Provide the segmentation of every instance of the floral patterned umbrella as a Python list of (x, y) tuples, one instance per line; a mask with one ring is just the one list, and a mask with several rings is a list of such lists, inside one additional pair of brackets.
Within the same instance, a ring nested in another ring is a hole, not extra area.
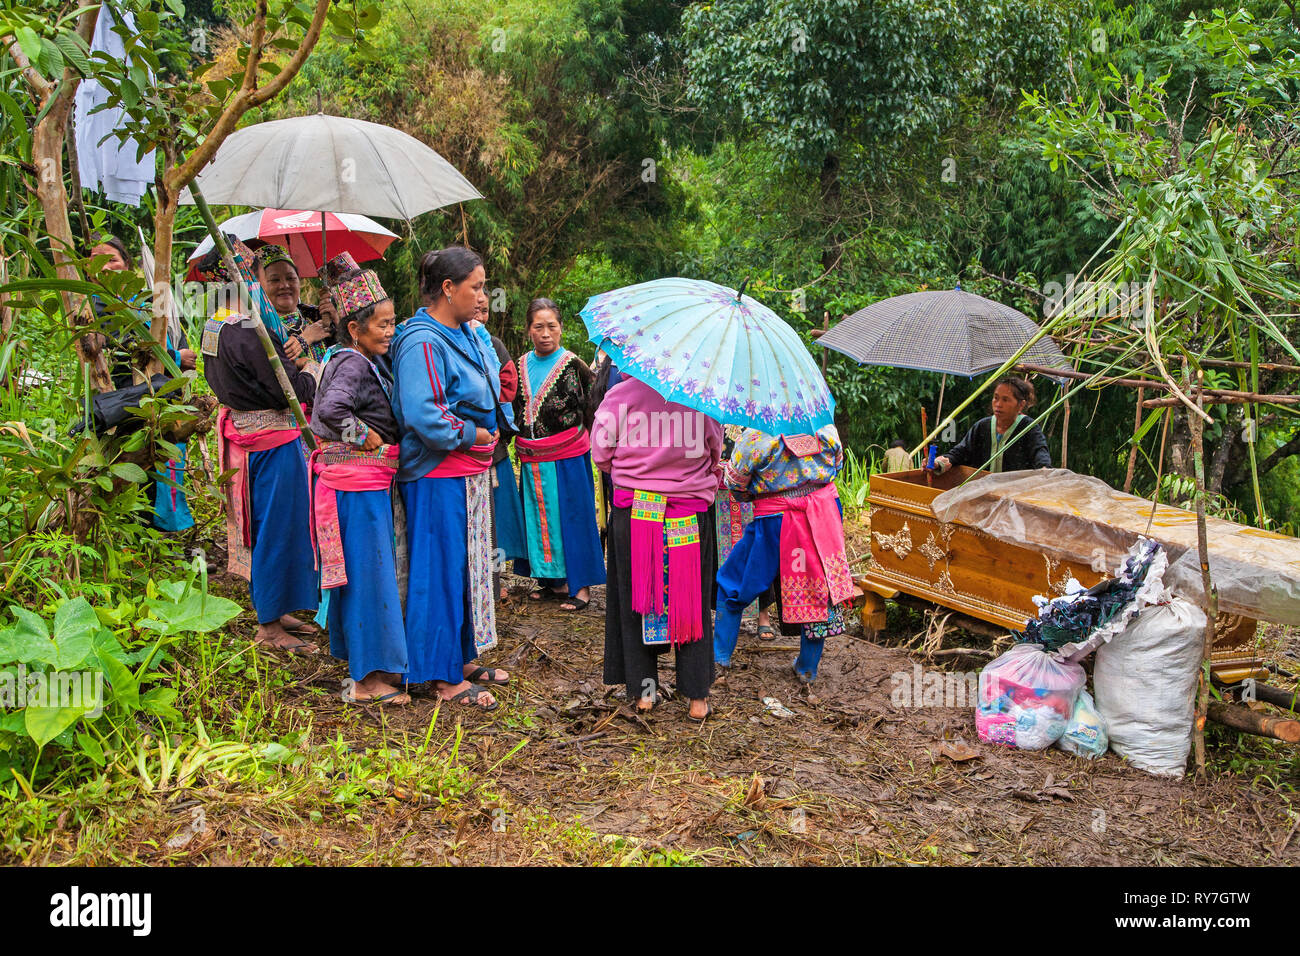
[(771, 434), (808, 434), (833, 421), (834, 402), (820, 370), (795, 331), (772, 311), (744, 293), (708, 281), (673, 277), (638, 284), (591, 297), (580, 314), (587, 327), (590, 340), (611, 357), (617, 367), (651, 386), (668, 400), (696, 409), (722, 422), (753, 427)]

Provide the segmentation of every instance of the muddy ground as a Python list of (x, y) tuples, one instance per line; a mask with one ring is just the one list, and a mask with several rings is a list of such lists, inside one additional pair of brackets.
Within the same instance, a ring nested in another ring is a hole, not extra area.
[[(792, 639), (759, 642), (747, 624), (727, 686), (715, 691), (715, 715), (701, 727), (685, 718), (685, 702), (671, 699), (645, 719), (633, 715), (617, 689), (602, 684), (604, 589), (595, 589), (589, 609), (575, 614), (525, 600), (529, 582), (512, 578), (512, 601), (499, 607), (500, 645), (484, 662), (507, 667), (514, 677), (495, 714), (445, 706), (436, 719), (439, 732), (460, 723), (466, 732), (460, 755), (500, 799), (486, 804), (482, 795), (433, 807), (415, 800), (378, 800), (351, 825), (296, 828), (240, 807), (217, 824), (223, 849), (158, 857), (178, 862), (256, 862), (543, 863), (608, 861), (635, 847), (634, 863), (647, 858), (757, 864), (1175, 864), (1246, 865), (1300, 861), (1300, 842), (1284, 786), (1262, 786), (1228, 769), (1220, 749), (1207, 781), (1156, 779), (1110, 754), (1091, 762), (1057, 751), (1019, 752), (978, 742), (971, 707), (898, 707), (891, 700), (896, 674), (912, 674), (917, 661), (895, 645), (918, 631), (916, 616), (904, 615), (879, 644), (849, 635), (830, 641), (811, 693), (791, 675)], [(405, 730), (417, 741), (425, 735), (434, 709), (431, 700), (385, 710), (347, 706), (338, 698), (344, 667), (324, 657), (285, 661), (290, 677), (277, 692), (281, 703), (311, 709), (315, 734), (344, 737), (353, 749), (374, 747)], [(665, 656), (660, 681), (674, 685), (671, 658)], [(776, 715), (762, 698), (776, 698), (789, 715)], [(980, 662), (957, 658), (956, 664), (977, 669)], [(1215, 748), (1236, 746), (1226, 734)]]

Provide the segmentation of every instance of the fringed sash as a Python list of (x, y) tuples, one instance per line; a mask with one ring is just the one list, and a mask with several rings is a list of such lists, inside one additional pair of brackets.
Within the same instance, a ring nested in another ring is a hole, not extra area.
[[(614, 507), (631, 507), (631, 592), (633, 609), (645, 616), (667, 616), (667, 633), (672, 645), (690, 643), (703, 637), (700, 550), (700, 533), (697, 515), (710, 505), (693, 497), (672, 497), (658, 493), (615, 488)], [(663, 570), (666, 564), (668, 574), (666, 598), (663, 586)], [(647, 624), (647, 639), (652, 627)]]
[(348, 443), (331, 441), (323, 443), (312, 453), (309, 464), (312, 539), (317, 568), (321, 573), (321, 589), (326, 590), (346, 585), (348, 581), (341, 538), (338, 513), (337, 492), (387, 490), (395, 477), (398, 461), (399, 445), (388, 445), (367, 453)]
[(233, 468), (234, 474), (225, 487), (228, 571), (247, 580), (251, 577), (251, 512), (250, 483), (248, 479), (248, 454), (273, 449), (297, 440), (301, 434), (292, 414), (286, 410), (236, 411), (223, 406), (219, 409), (217, 422), (219, 467), (222, 472)]
[(758, 498), (754, 504), (755, 517), (782, 513), (783, 519), (780, 535), (780, 572), (783, 622), (803, 624), (828, 621), (828, 604), (837, 604), (851, 599), (853, 592), (843, 537), (842, 520), (837, 506), (838, 496), (833, 484), (828, 484), (814, 492), (803, 496), (772, 495)]

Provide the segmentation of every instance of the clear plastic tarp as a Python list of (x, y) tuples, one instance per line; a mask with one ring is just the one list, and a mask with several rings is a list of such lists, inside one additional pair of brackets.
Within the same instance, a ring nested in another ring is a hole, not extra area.
[[(938, 495), (931, 504), (937, 519), (978, 529), (999, 540), (1036, 549), (1058, 558), (1082, 562), (1100, 570), (1112, 571), (1140, 535), (1152, 538), (1163, 544), (1171, 561), (1164, 581), (1177, 594), (1204, 608), (1205, 604), (1198, 555), (1196, 513), (1116, 491), (1101, 480), (1064, 469), (1041, 469), (986, 475)], [(1212, 582), (1218, 590), (1220, 612), (1291, 625), (1300, 625), (1300, 539), (1215, 518), (1206, 518)]]

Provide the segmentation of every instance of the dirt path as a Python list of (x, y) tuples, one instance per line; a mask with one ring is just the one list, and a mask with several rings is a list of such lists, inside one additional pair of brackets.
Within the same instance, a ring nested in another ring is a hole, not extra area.
[[(439, 713), (440, 729), (459, 721), (467, 732), (461, 755), (492, 780), (503, 810), (472, 808), (451, 831), (448, 814), (390, 805), (360, 827), (328, 835), (339, 852), (376, 855), (385, 834), (401, 834), (405, 862), (550, 862), (591, 860), (577, 837), (557, 845), (553, 834), (576, 819), (604, 845), (681, 854), (708, 862), (800, 863), (1157, 864), (1238, 864), (1295, 862), (1300, 859), (1286, 802), (1274, 792), (1254, 792), (1237, 777), (1213, 774), (1208, 784), (1158, 779), (1124, 765), (1114, 754), (1090, 763), (1058, 751), (1018, 752), (979, 743), (969, 707), (898, 708), (890, 702), (894, 673), (913, 673), (913, 659), (899, 650), (847, 636), (829, 643), (814, 694), (804, 694), (788, 670), (795, 652), (763, 645), (744, 632), (728, 687), (715, 694), (716, 715), (701, 728), (685, 718), (684, 702), (673, 700), (643, 720), (601, 682), (604, 594), (596, 588), (588, 611), (575, 615), (550, 604), (528, 606), (519, 580), (512, 604), (500, 613), (501, 646), (484, 661), (509, 668), (515, 677), (497, 712), (488, 716), (461, 709)], [(316, 731), (347, 736), (355, 750), (401, 730), (423, 737), (433, 708), (427, 701), (381, 714), (345, 706), (336, 695), (343, 667), (322, 659), (288, 664), (299, 679), (278, 691), (284, 702), (311, 707)], [(761, 701), (775, 696), (793, 715), (776, 717)], [(302, 845), (298, 859), (338, 860)], [(524, 820), (549, 819), (557, 825), (545, 833)], [(671, 663), (660, 671), (663, 684), (673, 686)]]

